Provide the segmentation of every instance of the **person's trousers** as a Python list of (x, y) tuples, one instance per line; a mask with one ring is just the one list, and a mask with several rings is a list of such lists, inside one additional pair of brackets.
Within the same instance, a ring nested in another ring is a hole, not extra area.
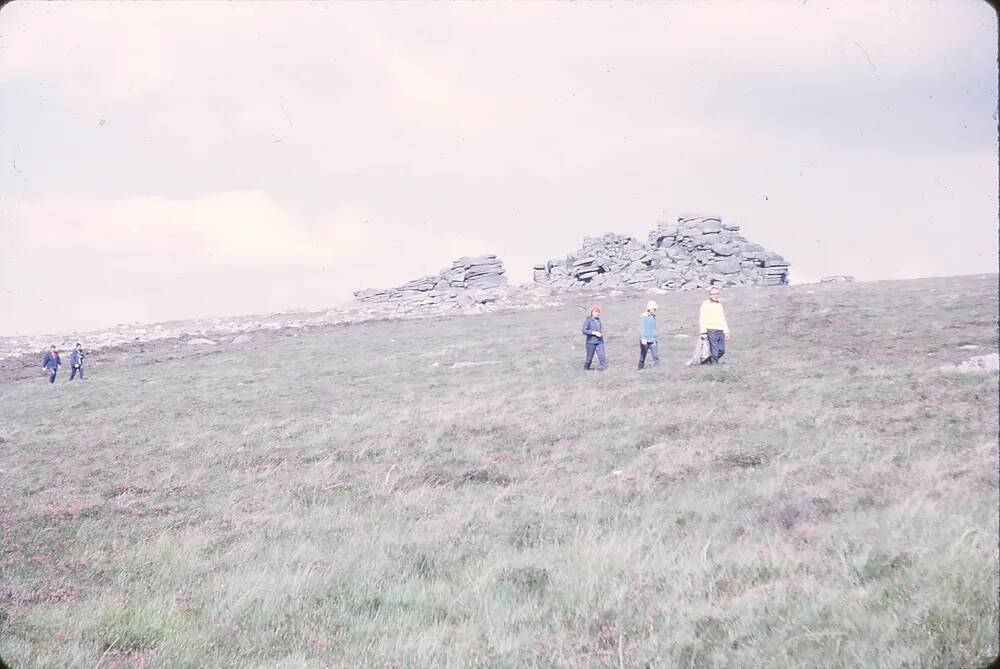
[(79, 367), (72, 367), (70, 380), (73, 380), (76, 374), (79, 373), (80, 379), (83, 380), (84, 376), (84, 370), (82, 364)]
[(604, 370), (608, 368), (605, 352), (605, 345), (603, 340), (596, 342), (586, 342), (586, 356), (584, 364), (584, 369), (589, 370), (591, 366), (595, 351), (596, 351), (598, 357), (600, 369)]
[(643, 369), (645, 364), (647, 353), (651, 354), (653, 365), (655, 367), (660, 367), (660, 359), (658, 353), (658, 343), (654, 342), (642, 343), (640, 340), (640, 352), (638, 364), (638, 369)]
[(49, 377), (49, 381), (50, 383), (54, 383), (56, 376), (57, 370), (53, 368), (49, 368), (48, 371)]
[(720, 358), (726, 353), (725, 344), (725, 335), (723, 330), (710, 329), (706, 331), (710, 352), (710, 362), (714, 364), (718, 362)]

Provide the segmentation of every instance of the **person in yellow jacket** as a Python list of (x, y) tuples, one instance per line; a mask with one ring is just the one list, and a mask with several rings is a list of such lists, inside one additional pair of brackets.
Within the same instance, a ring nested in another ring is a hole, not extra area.
[(699, 316), (699, 327), (700, 337), (708, 340), (710, 352), (708, 363), (713, 364), (718, 363), (719, 359), (725, 354), (726, 344), (730, 339), (730, 331), (725, 316), (723, 307), (719, 299), (719, 289), (712, 287), (709, 293), (709, 299), (702, 303)]

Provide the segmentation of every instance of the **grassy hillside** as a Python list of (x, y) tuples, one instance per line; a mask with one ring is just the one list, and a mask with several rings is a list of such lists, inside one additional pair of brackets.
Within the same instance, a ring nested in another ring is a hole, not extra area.
[(725, 366), (687, 369), (701, 294), (659, 295), (663, 369), (636, 371), (638, 317), (645, 298), (602, 300), (611, 370), (582, 373), (582, 309), (349, 326), (203, 351), (170, 343), (94, 367), (85, 382), (48, 384), (42, 375), (0, 385), (0, 655), (14, 667), (815, 667), (971, 667), (998, 652), (998, 375), (949, 375), (939, 365), (998, 349), (996, 275), (919, 281), (731, 290), (722, 294), (734, 336)]

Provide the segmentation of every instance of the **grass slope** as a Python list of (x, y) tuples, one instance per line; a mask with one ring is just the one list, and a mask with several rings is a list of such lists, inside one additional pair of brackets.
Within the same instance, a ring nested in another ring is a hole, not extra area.
[(659, 295), (663, 369), (635, 371), (641, 298), (620, 298), (603, 303), (611, 371), (582, 373), (582, 310), (571, 307), (541, 312), (339, 327), (239, 348), (150, 350), (90, 369), (85, 383), (49, 385), (42, 376), (0, 386), (0, 655), (14, 667), (602, 667), (971, 667), (998, 652), (998, 375), (948, 375), (939, 365), (997, 349), (997, 277), (989, 276), (900, 282), (731, 290), (723, 295), (734, 336), (725, 366), (687, 369), (695, 328), (699, 294)]

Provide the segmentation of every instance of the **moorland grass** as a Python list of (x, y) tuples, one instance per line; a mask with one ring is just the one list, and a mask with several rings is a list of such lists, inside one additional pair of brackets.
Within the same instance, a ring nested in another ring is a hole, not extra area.
[(687, 368), (700, 294), (657, 295), (664, 367), (637, 372), (636, 328), (645, 297), (602, 299), (611, 368), (607, 373), (582, 372), (582, 310), (573, 305), (542, 311), (348, 326), (206, 351), (176, 343), (91, 368), (84, 383), (17, 381), (0, 387), (0, 655), (14, 667), (969, 667), (983, 664), (998, 652), (998, 375), (949, 375), (939, 365), (997, 349), (997, 278), (987, 277), (729, 290), (723, 296), (734, 335), (724, 366)]

